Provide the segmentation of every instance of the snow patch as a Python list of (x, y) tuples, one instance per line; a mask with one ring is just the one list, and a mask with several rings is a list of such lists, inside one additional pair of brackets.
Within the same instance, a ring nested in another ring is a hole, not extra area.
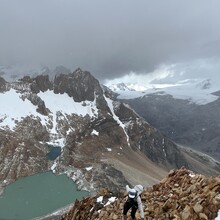
[[(201, 59), (186, 63), (180, 63), (169, 65), (164, 65), (157, 68), (154, 72), (150, 73), (137, 74), (133, 72), (123, 77), (116, 79), (106, 81), (105, 85), (111, 89), (119, 94), (118, 99), (130, 99), (139, 97), (143, 97), (145, 95), (158, 93), (163, 94), (168, 94), (173, 96), (173, 98), (178, 99), (188, 100), (193, 103), (200, 105), (203, 105), (214, 101), (218, 99), (219, 97), (212, 94), (213, 93), (220, 90), (220, 86), (219, 69), (220, 66), (219, 61), (208, 59)], [(122, 82), (124, 86), (122, 91), (121, 87)]]
[(11, 129), (12, 131), (15, 126), (16, 126), (16, 122), (14, 121), (19, 121), (27, 116), (31, 116), (37, 119), (40, 119), (42, 124), (46, 125), (46, 117), (39, 114), (36, 110), (36, 106), (33, 105), (30, 101), (26, 99), (24, 101), (21, 97), (21, 94), (17, 93), (15, 89), (10, 89), (10, 90), (4, 93), (0, 93), (0, 101), (1, 105), (0, 112), (0, 127), (7, 127)]
[(220, 220), (220, 211), (219, 209), (217, 217), (216, 216), (215, 220)]
[(91, 135), (95, 135), (98, 136), (99, 134), (99, 132), (94, 129), (93, 130), (91, 133)]
[(108, 105), (110, 110), (111, 110), (112, 115), (114, 119), (119, 125), (123, 130), (126, 136), (128, 145), (129, 147), (130, 145), (129, 137), (125, 129), (126, 126), (120, 121), (119, 117), (115, 114), (114, 110), (113, 101), (110, 99), (104, 96), (105, 99)]
[(195, 178), (195, 174), (191, 173), (188, 175), (193, 178), (194, 176)]
[[(106, 206), (114, 202), (116, 202), (114, 201), (118, 198), (114, 197), (110, 197), (108, 200), (108, 202), (103, 206)], [(96, 200), (98, 204), (99, 203), (103, 204), (103, 196), (99, 196)]]
[(72, 97), (69, 97), (66, 93), (62, 94), (56, 94), (52, 91), (49, 90), (44, 92), (41, 92), (37, 94), (44, 102), (46, 106), (51, 112), (49, 116), (44, 116), (37, 112), (36, 109), (37, 107), (31, 103), (28, 99), (22, 99), (22, 95), (14, 89), (10, 89), (10, 90), (4, 93), (0, 93), (0, 101), (1, 105), (0, 112), (0, 127), (12, 129), (16, 126), (16, 121), (20, 121), (23, 118), (27, 116), (31, 116), (41, 121), (42, 125), (48, 125), (48, 119), (52, 120), (53, 126), (51, 130), (52, 133), (57, 134), (56, 127), (57, 129), (57, 112), (61, 112), (63, 115), (70, 114), (68, 115), (75, 114), (84, 117), (87, 115), (91, 118), (96, 118), (98, 115), (98, 110), (96, 106), (96, 97), (94, 101), (75, 102)]
[(52, 172), (55, 173), (55, 169), (57, 165), (57, 164), (56, 160), (51, 167)]
[(93, 169), (92, 165), (91, 167), (87, 167), (86, 170), (89, 171)]
[(112, 203), (116, 200), (116, 197), (111, 197), (107, 200), (109, 201), (104, 205), (106, 206)]
[(79, 179), (82, 175), (82, 172), (80, 170), (76, 170), (76, 173), (75, 171), (71, 178), (74, 182)]
[(62, 149), (65, 145), (65, 140), (66, 142), (65, 138), (61, 138), (59, 139), (55, 139), (49, 142), (45, 142), (49, 145), (52, 145), (56, 147), (61, 147)]
[(98, 110), (96, 106), (96, 99), (93, 101), (91, 101), (75, 102), (72, 97), (69, 97), (67, 93), (61, 94), (56, 94), (52, 91), (48, 90), (46, 92), (42, 92), (38, 93), (38, 96), (44, 101), (47, 108), (51, 111), (53, 116), (56, 118), (56, 112), (60, 111), (61, 113), (68, 114), (75, 114), (83, 116), (89, 115), (92, 119), (92, 117), (97, 117), (98, 113)]
[(98, 202), (96, 203), (102, 203), (103, 199), (103, 196), (99, 196), (96, 201)]

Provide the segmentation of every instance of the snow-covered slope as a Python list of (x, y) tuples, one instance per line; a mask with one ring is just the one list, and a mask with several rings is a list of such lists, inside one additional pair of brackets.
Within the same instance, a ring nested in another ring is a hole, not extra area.
[[(28, 99), (24, 99), (21, 94), (12, 89), (4, 93), (0, 93), (0, 101), (1, 105), (0, 114), (0, 128), (8, 127), (12, 130), (16, 124), (15, 121), (19, 121), (29, 115), (36, 118), (39, 117), (43, 125), (46, 125), (48, 117), (41, 114), (36, 111), (36, 106), (31, 103)], [(47, 90), (49, 91), (41, 92), (37, 95), (46, 103), (46, 107), (50, 110), (50, 115), (54, 118), (54, 122), (56, 123), (56, 113), (60, 111), (63, 115), (74, 114), (84, 116), (88, 114), (91, 118), (97, 116), (97, 110), (95, 101), (76, 102), (70, 97), (66, 94), (55, 94), (54, 92)], [(56, 124), (54, 124), (53, 127), (56, 128)], [(53, 130), (55, 133), (55, 129)]]
[[(157, 93), (157, 94), (164, 95), (169, 94), (173, 96), (174, 98), (179, 99), (183, 99), (188, 100), (197, 104), (206, 104), (214, 101), (218, 99), (218, 96), (215, 95), (211, 93), (213, 93), (220, 90), (220, 85), (219, 87), (215, 86), (212, 85), (212, 80), (210, 79), (202, 79), (190, 80), (190, 79), (183, 82), (178, 82), (175, 84), (156, 84), (152, 83), (149, 88), (149, 85), (144, 88), (146, 89), (143, 89), (144, 85), (132, 84), (126, 84), (127, 88), (131, 88), (127, 90), (122, 90), (115, 84), (109, 85), (109, 88), (120, 95), (117, 97), (120, 99), (130, 99), (140, 97), (145, 95)], [(211, 85), (210, 86), (210, 87), (204, 89), (204, 85), (206, 85), (207, 84)]]

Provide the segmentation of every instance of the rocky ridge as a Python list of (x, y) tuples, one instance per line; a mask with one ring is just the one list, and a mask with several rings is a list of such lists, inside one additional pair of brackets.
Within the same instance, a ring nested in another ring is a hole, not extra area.
[[(168, 176), (161, 180), (159, 183), (145, 189), (141, 196), (142, 201), (144, 208), (145, 219), (149, 220), (158, 219), (156, 220), (164, 219), (187, 220), (214, 220), (216, 217), (220, 208), (220, 176), (214, 177), (207, 177), (193, 172), (183, 167), (177, 170), (171, 170), (168, 175)], [(87, 197), (80, 201), (76, 201), (71, 210), (62, 216), (61, 220), (77, 220), (81, 219), (100, 220), (115, 220), (122, 219), (122, 213), (123, 205), (126, 200), (126, 193), (115, 193), (106, 189), (102, 189), (95, 197)], [(136, 219), (140, 220), (139, 210), (136, 215)]]

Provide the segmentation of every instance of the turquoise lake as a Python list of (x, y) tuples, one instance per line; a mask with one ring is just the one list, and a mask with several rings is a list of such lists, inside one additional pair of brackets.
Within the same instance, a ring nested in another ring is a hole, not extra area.
[(30, 220), (36, 217), (40, 216), (45, 215), (65, 206), (72, 203), (77, 199), (80, 199), (88, 195), (88, 192), (84, 191), (77, 191), (76, 184), (64, 174), (60, 175), (55, 175), (51, 172), (42, 173), (20, 179), (13, 183), (7, 186), (3, 193), (0, 197), (0, 220)]

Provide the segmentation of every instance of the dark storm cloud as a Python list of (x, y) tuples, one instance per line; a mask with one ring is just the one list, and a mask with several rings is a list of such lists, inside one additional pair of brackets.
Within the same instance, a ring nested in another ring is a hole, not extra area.
[(136, 1), (132, 0), (21, 0), (0, 0), (0, 28), (1, 32), (0, 41), (0, 65), (21, 64), (46, 65), (51, 66), (64, 65), (72, 69), (79, 67), (88, 70), (100, 79), (118, 77), (131, 71), (140, 72), (149, 72), (161, 64), (176, 62), (182, 62), (199, 58), (215, 57), (220, 57), (220, 39), (219, 10), (220, 2), (216, 0), (204, 1), (206, 0), (186, 0), (182, 1), (174, 0), (140, 0)]

